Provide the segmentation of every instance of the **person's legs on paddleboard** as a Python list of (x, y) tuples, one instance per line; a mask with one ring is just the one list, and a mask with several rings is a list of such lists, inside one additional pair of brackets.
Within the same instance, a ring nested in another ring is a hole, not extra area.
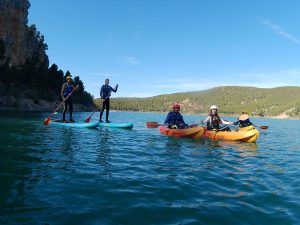
[(104, 122), (102, 120), (102, 116), (104, 111), (106, 107), (105, 99), (102, 104), (102, 109), (100, 113), (100, 117), (99, 122), (102, 122), (100, 123)]
[(109, 119), (108, 121), (109, 116), (110, 104), (109, 98), (107, 99), (106, 100), (106, 123), (110, 123)]

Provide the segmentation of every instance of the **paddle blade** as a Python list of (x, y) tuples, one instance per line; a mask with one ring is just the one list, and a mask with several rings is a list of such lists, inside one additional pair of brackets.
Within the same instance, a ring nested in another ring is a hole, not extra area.
[(86, 123), (89, 123), (91, 119), (91, 117), (89, 117), (83, 121)]
[(49, 125), (49, 124), (51, 120), (49, 117), (45, 119), (43, 124), (45, 125)]
[(268, 126), (260, 126), (261, 129), (268, 129)]
[(148, 129), (149, 128), (156, 128), (160, 126), (161, 125), (156, 122), (148, 122), (146, 124)]

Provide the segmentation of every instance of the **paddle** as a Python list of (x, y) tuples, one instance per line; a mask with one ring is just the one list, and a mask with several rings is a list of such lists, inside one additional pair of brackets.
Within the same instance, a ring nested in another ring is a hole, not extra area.
[(260, 126), (261, 129), (268, 129), (268, 126)]
[[(94, 111), (88, 118), (84, 120), (85, 123), (89, 123), (92, 117), (96, 111)], [(105, 99), (102, 99), (102, 104), (110, 95), (111, 97), (111, 92)]]
[(156, 128), (160, 126), (163, 126), (163, 124), (160, 124), (154, 121), (149, 121), (151, 122), (146, 122), (146, 123), (147, 128)]
[(71, 95), (74, 91), (78, 89), (78, 85), (77, 87), (73, 89), (71, 93), (65, 98), (64, 99), (58, 106), (51, 114), (50, 116), (45, 119), (43, 124), (46, 125), (47, 125), (51, 122), (51, 118), (56, 112), (60, 107)]
[[(259, 127), (261, 129), (268, 129), (268, 126), (264, 125), (260, 126), (258, 126), (254, 124), (251, 124), (255, 127)], [(236, 123), (240, 122), (238, 121), (234, 122), (234, 124), (234, 125), (238, 125), (239, 124), (235, 124)]]

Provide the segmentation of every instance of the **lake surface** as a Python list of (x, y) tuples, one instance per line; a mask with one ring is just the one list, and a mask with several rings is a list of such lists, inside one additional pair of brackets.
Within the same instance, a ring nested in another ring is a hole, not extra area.
[[(269, 125), (269, 130), (262, 130), (257, 143), (226, 142), (206, 140), (175, 139), (160, 135), (158, 129), (147, 129), (145, 125), (146, 121), (154, 121), (163, 122), (165, 115), (148, 113), (111, 112), (110, 119), (115, 122), (134, 122), (134, 130), (127, 130), (106, 128), (84, 129), (49, 126), (43, 126), (42, 121), (49, 115), (44, 113), (22, 113), (0, 112), (0, 224), (182, 224), (268, 224), (277, 225), (300, 224), (300, 121), (264, 119), (252, 119), (256, 125)], [(204, 117), (186, 114), (185, 119), (188, 123), (195, 123)], [(75, 113), (75, 121), (82, 121), (90, 115), (89, 113)]]

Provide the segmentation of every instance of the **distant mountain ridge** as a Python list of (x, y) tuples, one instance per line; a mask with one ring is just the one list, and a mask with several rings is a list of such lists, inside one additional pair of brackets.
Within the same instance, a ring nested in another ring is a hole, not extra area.
[[(115, 98), (111, 99), (111, 105), (112, 109), (117, 110), (144, 111), (161, 111), (165, 112), (170, 110), (173, 103), (176, 102), (181, 103), (182, 111), (186, 113), (208, 113), (210, 105), (218, 105), (220, 113), (229, 114), (238, 114), (246, 110), (249, 114), (261, 116), (276, 116), (284, 113), (290, 116), (300, 116), (300, 87), (292, 86), (269, 88), (262, 88), (238, 86), (224, 86), (212, 88), (207, 90), (160, 95), (146, 98)], [(95, 99), (95, 103), (99, 108), (100, 104), (99, 99)]]

